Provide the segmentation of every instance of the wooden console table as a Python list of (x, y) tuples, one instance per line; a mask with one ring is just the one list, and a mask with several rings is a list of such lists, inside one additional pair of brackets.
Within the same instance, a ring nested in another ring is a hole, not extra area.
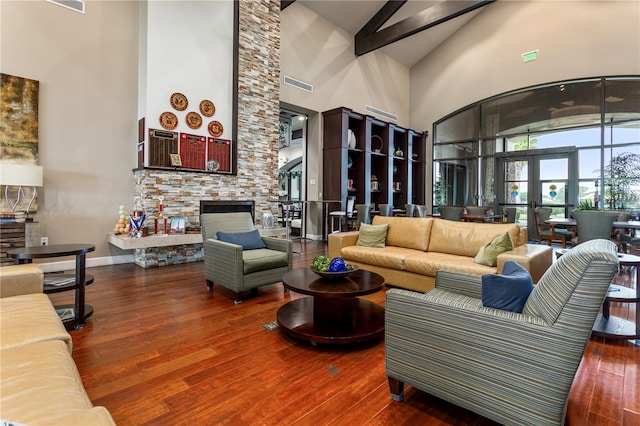
[(62, 245), (53, 245), (29, 247), (25, 247), (12, 249), (7, 252), (8, 256), (14, 259), (17, 264), (32, 263), (32, 259), (41, 258), (46, 258), (70, 256), (76, 256), (76, 262), (74, 278), (72, 283), (62, 285), (58, 287), (52, 286), (45, 286), (44, 293), (50, 293), (70, 290), (75, 289), (75, 304), (56, 306), (56, 310), (60, 313), (64, 310), (73, 309), (74, 316), (63, 320), (65, 327), (70, 328), (80, 329), (84, 326), (85, 320), (93, 314), (93, 307), (85, 304), (85, 286), (93, 282), (93, 277), (85, 274), (86, 262), (86, 254), (95, 250), (95, 246), (88, 244), (64, 244)]

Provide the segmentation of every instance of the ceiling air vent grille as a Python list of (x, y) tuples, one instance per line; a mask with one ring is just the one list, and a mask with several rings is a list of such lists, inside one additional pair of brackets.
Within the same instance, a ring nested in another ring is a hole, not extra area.
[(313, 85), (293, 78), (286, 75), (284, 77), (284, 83), (295, 87), (310, 93), (313, 93)]
[(367, 105), (365, 105), (365, 110), (370, 113), (383, 117), (391, 121), (397, 122), (398, 118), (398, 116), (394, 114), (378, 109), (378, 108)]
[(85, 0), (47, 0), (47, 1), (61, 6), (81, 13), (85, 13)]

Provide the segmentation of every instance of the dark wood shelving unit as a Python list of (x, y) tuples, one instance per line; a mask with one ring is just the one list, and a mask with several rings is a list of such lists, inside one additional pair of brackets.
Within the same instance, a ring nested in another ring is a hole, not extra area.
[[(323, 132), (323, 198), (327, 200), (342, 200), (342, 205), (331, 205), (331, 210), (345, 209), (346, 196), (356, 196), (356, 203), (378, 204), (393, 204), (394, 208), (404, 208), (405, 203), (424, 204), (425, 152), (423, 133), (380, 120), (374, 117), (358, 113), (346, 107), (342, 107), (323, 112), (324, 123)], [(349, 146), (350, 130), (354, 134), (356, 141), (355, 146)], [(377, 180), (377, 190), (372, 184), (372, 180)]]
[(13, 259), (9, 258), (6, 252), (11, 249), (25, 247), (26, 243), (25, 232), (25, 222), (10, 222), (8, 223), (0, 223), (0, 266), (8, 265), (14, 263)]

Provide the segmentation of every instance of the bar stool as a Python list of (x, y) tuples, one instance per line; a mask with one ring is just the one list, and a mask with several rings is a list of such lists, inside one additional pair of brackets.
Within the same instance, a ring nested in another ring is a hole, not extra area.
[[(348, 196), (346, 200), (346, 210), (342, 210), (334, 211), (330, 212), (331, 222), (331, 233), (341, 232), (343, 227), (343, 223), (346, 225), (353, 215), (355, 202), (355, 196)], [(335, 219), (338, 219), (338, 229), (335, 228)]]

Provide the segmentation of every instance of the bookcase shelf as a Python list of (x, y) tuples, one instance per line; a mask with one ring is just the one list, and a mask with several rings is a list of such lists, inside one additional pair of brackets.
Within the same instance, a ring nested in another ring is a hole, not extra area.
[[(385, 122), (371, 116), (361, 114), (345, 107), (341, 107), (323, 112), (323, 195), (324, 199), (341, 200), (341, 205), (336, 204), (331, 206), (332, 210), (344, 209), (347, 195), (356, 195), (356, 204), (392, 204), (397, 209), (402, 209), (406, 203), (424, 204), (425, 196), (425, 156), (424, 135), (420, 132), (404, 128), (392, 123)], [(349, 130), (355, 135), (355, 146), (349, 146)], [(377, 180), (377, 190), (372, 185), (372, 180)]]

